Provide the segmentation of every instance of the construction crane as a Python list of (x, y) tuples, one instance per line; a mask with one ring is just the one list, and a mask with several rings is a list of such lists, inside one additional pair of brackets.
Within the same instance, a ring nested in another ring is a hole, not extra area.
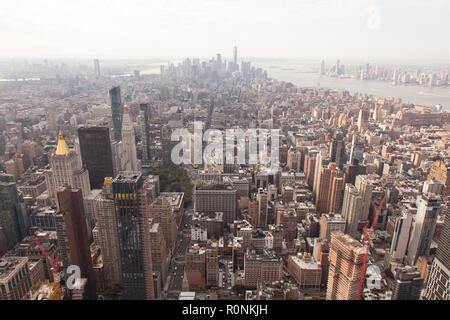
[(59, 275), (58, 271), (59, 267), (59, 261), (60, 257), (58, 253), (56, 255), (55, 259), (53, 260), (45, 249), (39, 242), (35, 237), (32, 237), (33, 242), (35, 243), (44, 255), (48, 260), (51, 265), (52, 265), (53, 277), (54, 282), (57, 286), (60, 301), (62, 298), (62, 293), (60, 283)]
[(373, 231), (375, 224), (378, 219), (385, 201), (386, 197), (386, 195), (384, 195), (384, 196), (378, 207), (374, 217), (370, 225), (370, 227), (368, 230), (368, 224), (364, 227), (363, 238), (363, 244), (365, 247), (365, 252), (362, 265), (361, 268), (361, 272), (359, 285), (358, 296), (357, 300), (361, 300), (364, 284), (366, 268), (367, 268), (367, 264), (369, 251), (370, 241), (370, 237)]

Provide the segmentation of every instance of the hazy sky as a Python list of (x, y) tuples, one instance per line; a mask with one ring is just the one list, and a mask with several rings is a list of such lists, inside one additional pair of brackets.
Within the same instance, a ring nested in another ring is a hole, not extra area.
[(231, 57), (234, 44), (238, 46), (240, 56), (247, 57), (325, 59), (416, 59), (426, 61), (438, 59), (450, 62), (450, 0), (245, 0), (75, 0), (0, 0), (0, 57), (35, 57), (46, 58), (65, 57), (88, 58), (161, 58), (210, 57), (220, 52), (225, 57)]

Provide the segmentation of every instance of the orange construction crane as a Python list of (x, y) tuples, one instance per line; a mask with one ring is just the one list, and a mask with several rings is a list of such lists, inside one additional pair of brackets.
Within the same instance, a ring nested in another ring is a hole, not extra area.
[(62, 298), (62, 293), (60, 285), (60, 281), (58, 272), (59, 266), (59, 261), (60, 257), (58, 253), (56, 255), (55, 260), (53, 260), (45, 249), (39, 242), (35, 237), (32, 237), (33, 242), (35, 243), (44, 255), (48, 260), (52, 267), (54, 282), (57, 286), (59, 295), (59, 300), (63, 299)]
[(358, 296), (357, 300), (361, 300), (364, 284), (366, 268), (367, 268), (367, 264), (369, 251), (370, 241), (370, 237), (373, 231), (375, 224), (378, 219), (385, 201), (386, 197), (386, 195), (384, 195), (384, 196), (378, 207), (374, 217), (370, 225), (370, 229), (367, 228), (367, 223), (364, 228), (363, 237), (363, 243), (365, 247), (365, 254), (363, 260), (363, 262), (361, 268), (361, 274), (360, 278)]

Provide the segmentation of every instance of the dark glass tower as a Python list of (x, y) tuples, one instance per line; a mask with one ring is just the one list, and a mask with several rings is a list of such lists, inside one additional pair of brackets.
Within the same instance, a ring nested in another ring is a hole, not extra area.
[(142, 176), (139, 172), (122, 172), (113, 180), (113, 187), (119, 242), (119, 248), (122, 271), (122, 278), (124, 290), (123, 295), (123, 299), (138, 300), (153, 299), (154, 295), (153, 290), (153, 275), (151, 263), (150, 238), (148, 216), (147, 210), (145, 208), (149, 201)]
[(332, 162), (335, 162), (337, 166), (341, 169), (343, 169), (343, 165), (345, 160), (345, 146), (343, 138), (343, 133), (341, 132), (336, 132), (333, 138), (330, 146), (330, 150), (329, 157), (330, 157)]
[(78, 129), (78, 135), (80, 144), (81, 156), (83, 164), (88, 169), (91, 189), (100, 189), (102, 188), (105, 177), (111, 177), (114, 175), (113, 170), (113, 164), (109, 128), (107, 127), (82, 127)]
[(114, 140), (119, 141), (121, 140), (121, 134), (123, 114), (123, 108), (122, 104), (121, 99), (120, 87), (115, 87), (109, 90), (110, 101), (112, 114), (112, 122), (113, 126)]
[(22, 218), (20, 213), (19, 198), (17, 188), (12, 175), (0, 174), (0, 227), (2, 227), (4, 235), (6, 239), (6, 245), (8, 249), (12, 249), (17, 243), (21, 241), (23, 235), (21, 226)]

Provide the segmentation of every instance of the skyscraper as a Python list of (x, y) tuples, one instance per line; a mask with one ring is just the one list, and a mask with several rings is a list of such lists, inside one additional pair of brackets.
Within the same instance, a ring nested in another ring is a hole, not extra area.
[(331, 142), (330, 149), (329, 157), (331, 158), (331, 162), (335, 162), (337, 166), (341, 169), (342, 169), (345, 161), (345, 146), (342, 132), (336, 132)]
[(110, 101), (112, 114), (112, 120), (113, 128), (114, 140), (118, 141), (122, 139), (122, 135), (121, 131), (122, 129), (123, 109), (121, 99), (120, 87), (113, 87), (113, 88), (109, 90)]
[(354, 238), (358, 238), (358, 233), (357, 231), (359, 222), (361, 217), (361, 213), (363, 202), (363, 200), (356, 187), (351, 184), (347, 183), (345, 186), (345, 190), (343, 203), (342, 208), (342, 215), (346, 222), (346, 233)]
[(176, 236), (177, 229), (176, 228), (175, 216), (169, 203), (166, 199), (162, 198), (157, 198), (150, 203), (149, 210), (149, 215), (155, 223), (159, 223), (164, 237), (167, 248), (170, 252), (172, 250), (175, 244)]
[(142, 176), (139, 172), (121, 172), (113, 181), (113, 187), (116, 215), (122, 276), (122, 281), (124, 289), (123, 298), (126, 299), (151, 300), (154, 298), (152, 265), (151, 262), (151, 247), (150, 240), (148, 206), (150, 200), (147, 193)]
[(127, 106), (125, 103), (124, 110), (122, 126), (122, 140), (124, 147), (124, 149), (127, 155), (128, 159), (127, 171), (135, 171), (139, 170), (139, 166), (136, 151), (136, 145), (134, 128), (129, 115)]
[[(349, 164), (358, 163), (356, 164), (361, 164), (363, 160), (364, 152), (364, 143), (359, 140), (358, 136), (354, 133), (352, 140), (352, 142), (350, 154), (348, 161)], [(355, 159), (358, 162), (354, 162)]]
[(232, 71), (237, 71), (239, 70), (238, 65), (238, 51), (237, 46), (234, 46), (233, 53), (233, 68), (234, 70)]
[(361, 276), (361, 268), (365, 252), (364, 245), (355, 240), (350, 236), (339, 231), (331, 232), (331, 246), (329, 256), (329, 269), (327, 289), (326, 300), (356, 300), (358, 296), (360, 278)]
[(150, 146), (149, 148), (150, 140), (150, 126), (149, 121), (151, 117), (150, 107), (149, 104), (140, 104), (139, 113), (139, 125), (142, 142), (142, 161), (143, 165), (147, 165), (150, 159)]
[(0, 177), (0, 226), (3, 230), (3, 233), (6, 240), (6, 245), (7, 249), (12, 249), (17, 243), (21, 241), (23, 235), (21, 231), (20, 222), (19, 203), (16, 185), (11, 175), (1, 174)]
[(107, 288), (111, 287), (122, 282), (122, 277), (120, 260), (119, 243), (113, 193), (112, 186), (112, 178), (106, 177), (104, 180), (104, 184), (102, 192), (95, 200), (94, 204), (96, 224), (93, 233), (95, 243), (100, 246), (102, 254), (105, 278), (105, 283)]
[(443, 226), (441, 230), (436, 257), (433, 261), (426, 288), (424, 299), (431, 300), (450, 300), (450, 213), (447, 212)]
[(87, 279), (88, 295), (89, 299), (96, 299), (96, 280), (92, 264), (90, 248), (82, 194), (81, 190), (72, 188), (68, 186), (57, 191), (58, 213), (55, 217), (58, 245), (60, 252), (63, 265), (65, 269), (70, 265), (76, 265), (80, 267), (81, 277)]
[(363, 221), (368, 220), (369, 215), (369, 211), (372, 199), (372, 196), (373, 186), (368, 176), (366, 175), (357, 175), (355, 181), (355, 186), (360, 194), (362, 198), (363, 203), (362, 204), (361, 214), (360, 221)]
[(100, 78), (100, 63), (98, 59), (94, 59), (94, 75), (96, 78)]
[(428, 256), (435, 230), (437, 219), (441, 211), (441, 198), (436, 196), (430, 196), (422, 195), (417, 202), (418, 209), (415, 218), (411, 238), (409, 244), (407, 258), (406, 260), (409, 265), (415, 265), (419, 256)]
[(360, 109), (359, 115), (358, 118), (358, 132), (363, 133), (367, 130), (368, 126), (369, 115), (369, 111), (364, 109)]
[(410, 238), (413, 221), (416, 210), (409, 208), (404, 208), (401, 216), (396, 217), (392, 238), (390, 252), (391, 257), (391, 261), (394, 261), (402, 263), (405, 259), (408, 246)]
[(326, 213), (330, 212), (337, 213), (339, 210), (341, 203), (341, 195), (343, 187), (343, 172), (338, 168), (337, 168), (335, 163), (331, 162), (327, 167), (322, 167), (320, 172), (317, 190), (316, 203), (316, 208), (319, 213)]
[(89, 172), (90, 185), (92, 189), (102, 189), (104, 178), (113, 176), (113, 165), (109, 127), (82, 127), (78, 129), (78, 135), (79, 139), (82, 162)]
[(50, 185), (49, 194), (51, 197), (55, 198), (56, 192), (59, 188), (63, 188), (70, 185), (72, 188), (81, 189), (84, 199), (88, 196), (91, 190), (89, 179), (89, 174), (86, 168), (82, 166), (79, 155), (69, 148), (60, 131), (56, 152), (52, 154), (50, 159), (51, 173), (46, 177), (49, 180), (48, 185)]

